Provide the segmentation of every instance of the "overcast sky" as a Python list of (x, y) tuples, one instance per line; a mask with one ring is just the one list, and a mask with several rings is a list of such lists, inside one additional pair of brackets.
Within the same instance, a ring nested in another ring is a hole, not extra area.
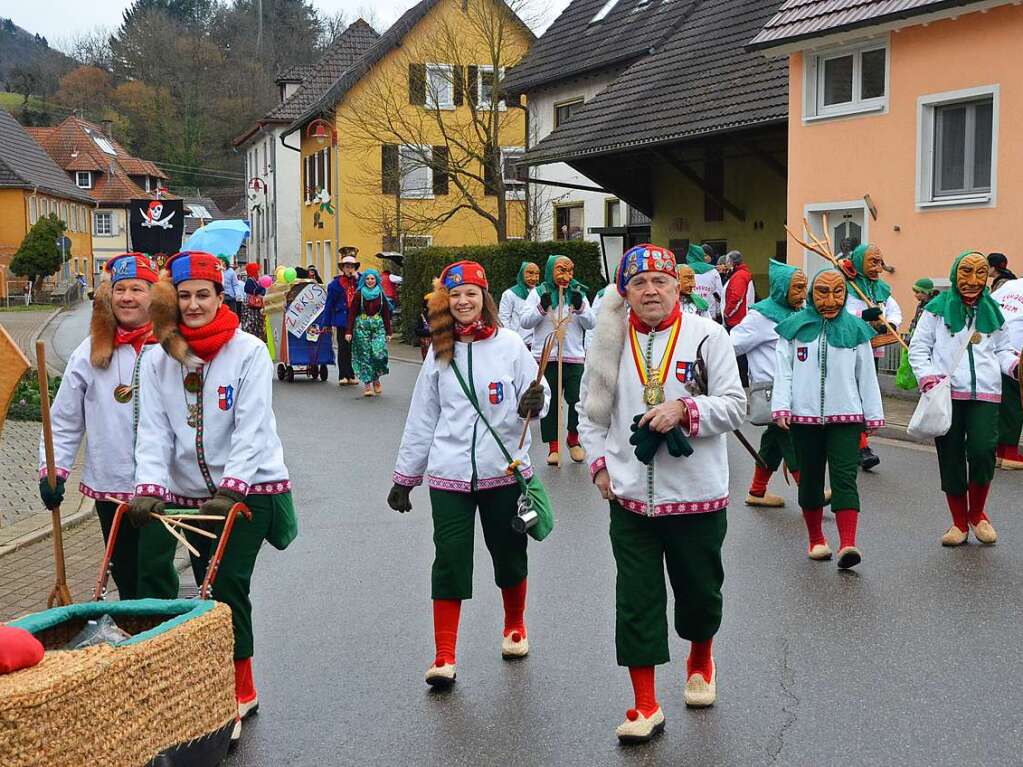
[[(98, 27), (113, 28), (120, 24), (122, 11), (130, 5), (130, 0), (0, 0), (0, 17), (12, 18), (15, 23), (33, 34), (37, 33), (46, 37), (52, 46), (77, 32)], [(385, 27), (391, 23), (405, 10), (414, 5), (414, 0), (312, 0), (313, 6), (327, 13), (343, 10), (353, 19), (369, 8), (373, 9), (381, 25)], [(546, 9), (544, 21), (548, 25), (572, 0), (541, 0), (537, 5)]]

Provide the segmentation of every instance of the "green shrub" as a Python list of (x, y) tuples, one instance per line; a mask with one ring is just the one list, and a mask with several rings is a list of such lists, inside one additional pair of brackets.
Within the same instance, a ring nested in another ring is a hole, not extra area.
[(432, 288), (432, 280), (437, 277), (446, 265), (461, 260), (471, 260), (480, 263), (486, 270), (491, 293), (498, 304), (504, 291), (513, 285), (522, 261), (534, 262), (543, 270), (549, 255), (557, 254), (569, 257), (575, 263), (574, 277), (588, 287), (591, 301), (596, 291), (605, 285), (600, 249), (597, 243), (586, 241), (567, 241), (537, 242), (522, 240), (513, 240), (494, 245), (451, 247), (429, 247), (412, 251), (406, 256), (402, 271), (403, 282), (401, 288), (402, 307), (401, 328), (402, 335), (407, 341), (412, 338), (422, 299)]
[[(8, 416), (11, 420), (30, 421), (41, 422), (41, 404), (38, 381), (38, 373), (34, 370), (28, 370), (19, 381), (10, 405)], [(52, 403), (60, 384), (61, 378), (57, 376), (50, 376), (47, 381), (50, 392), (50, 400)]]

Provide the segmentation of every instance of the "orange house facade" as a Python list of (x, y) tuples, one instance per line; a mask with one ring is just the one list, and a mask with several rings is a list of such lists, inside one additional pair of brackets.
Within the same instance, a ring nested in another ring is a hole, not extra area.
[[(915, 3), (898, 18), (883, 13), (898, 3), (874, 2), (849, 11), (844, 3), (787, 0), (751, 44), (772, 56), (789, 56), (790, 92), (787, 217), (790, 227), (799, 228), (804, 217), (819, 236), (826, 221), (837, 252), (857, 242), (875, 242), (882, 250), (897, 300), (910, 318), (916, 305), (910, 286), (920, 277), (931, 277), (938, 287), (947, 286), (949, 269), (955, 256), (967, 249), (1007, 254), (1012, 269), (1023, 267), (1023, 237), (1018, 219), (1023, 206), (1023, 52), (1023, 6), (1010, 2)], [(788, 260), (816, 272), (825, 262), (789, 241)]]

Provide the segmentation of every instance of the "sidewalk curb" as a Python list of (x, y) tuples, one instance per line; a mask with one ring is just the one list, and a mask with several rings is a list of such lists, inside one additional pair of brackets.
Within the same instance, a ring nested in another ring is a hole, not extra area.
[[(52, 527), (48, 525), (32, 532), (23, 535), (7, 543), (0, 546), (0, 558), (27, 546), (48, 538), (52, 535)], [(87, 521), (93, 514), (95, 505), (93, 499), (84, 499), (78, 510), (62, 519), (62, 530), (66, 530), (80, 525)]]
[[(46, 319), (33, 336), (30, 342), (31, 354), (34, 360), (36, 343), (55, 318), (65, 310), (64, 307), (59, 307), (52, 312)], [(53, 366), (50, 362), (51, 357), (47, 355), (47, 372), (51, 375), (58, 376), (62, 376), (64, 371)], [(38, 364), (38, 359), (35, 363)]]

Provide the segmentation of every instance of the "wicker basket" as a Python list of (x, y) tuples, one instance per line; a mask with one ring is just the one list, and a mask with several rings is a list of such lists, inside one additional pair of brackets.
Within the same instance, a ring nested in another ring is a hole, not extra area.
[[(98, 765), (129, 767), (149, 765), (158, 755), (179, 751), (184, 744), (203, 742), (215, 733), (228, 733), (237, 713), (232, 662), (233, 638), (230, 608), (213, 602), (182, 600), (139, 600), (122, 602), (92, 602), (48, 610), (11, 623), (35, 634), (48, 650), (40, 665), (0, 677), (0, 765), (7, 767), (94, 767)], [(133, 638), (113, 646), (107, 645), (72, 651), (57, 651), (89, 620), (106, 613)]]

